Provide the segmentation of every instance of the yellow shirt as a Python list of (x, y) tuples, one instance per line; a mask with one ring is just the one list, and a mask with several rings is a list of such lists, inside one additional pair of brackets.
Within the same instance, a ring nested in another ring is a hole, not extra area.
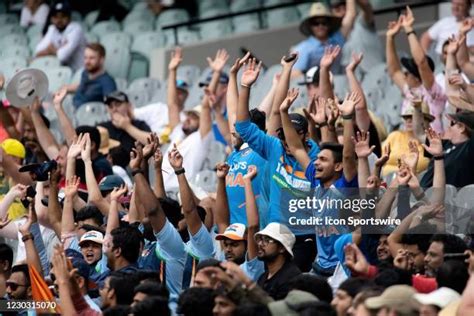
[[(398, 160), (401, 159), (402, 155), (409, 153), (409, 141), (414, 138), (411, 132), (401, 131), (395, 131), (390, 133), (384, 143), (384, 146), (390, 145), (390, 156), (382, 171), (382, 175), (385, 176), (390, 173), (398, 171)], [(419, 173), (425, 170), (428, 166), (430, 160), (424, 156), (424, 150), (421, 144), (419, 142), (418, 146), (419, 156), (416, 172)]]

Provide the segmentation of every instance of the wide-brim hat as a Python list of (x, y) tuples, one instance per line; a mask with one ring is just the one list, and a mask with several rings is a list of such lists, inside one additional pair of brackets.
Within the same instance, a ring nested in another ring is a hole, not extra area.
[[(432, 115), (431, 115), (429, 107), (425, 102), (422, 102), (422, 105), (421, 105), (423, 117), (429, 121), (429, 122), (433, 122), (435, 119), (436, 118)], [(403, 117), (406, 116), (413, 116), (415, 110), (413, 106), (413, 105), (410, 104), (404, 111), (401, 116)]]
[(121, 142), (111, 138), (110, 137), (109, 133), (107, 129), (101, 126), (97, 126), (98, 131), (99, 129), (100, 137), (101, 141), (99, 151), (102, 154), (106, 155), (109, 153), (110, 149), (120, 146)]
[(312, 5), (307, 16), (301, 23), (299, 28), (301, 33), (307, 36), (312, 35), (311, 26), (311, 20), (320, 17), (327, 18), (329, 22), (329, 32), (333, 31), (339, 27), (341, 19), (333, 15), (329, 7), (320, 2), (317, 2)]
[(6, 96), (11, 105), (18, 107), (27, 107), (31, 105), (36, 97), (43, 99), (48, 93), (49, 84), (48, 79), (45, 73), (38, 69), (33, 69), (31, 68), (22, 70), (15, 74), (6, 87)]

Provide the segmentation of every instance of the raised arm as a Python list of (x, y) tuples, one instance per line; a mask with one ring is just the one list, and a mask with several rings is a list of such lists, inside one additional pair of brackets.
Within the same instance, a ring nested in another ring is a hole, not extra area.
[(390, 185), (387, 189), (387, 190), (377, 204), (375, 213), (377, 218), (386, 218), (389, 214), (391, 210), (392, 206), (393, 203), (397, 195), (398, 191), (398, 184), (399, 186), (398, 178), (395, 178), (390, 184)]
[(393, 21), (389, 22), (388, 27), (386, 34), (386, 51), (387, 69), (390, 76), (392, 80), (399, 88), (402, 92), (406, 84), (406, 80), (405, 76), (402, 71), (398, 56), (396, 50), (394, 38), (398, 33), (402, 25), (401, 26), (402, 15), (397, 21)]
[(257, 168), (254, 166), (248, 166), (247, 174), (243, 177), (244, 183), (246, 205), (247, 227), (247, 260), (249, 261), (253, 259), (257, 256), (258, 247), (256, 242), (253, 236), (260, 230), (259, 223), (259, 217), (258, 210), (252, 186), (252, 179), (254, 179), (257, 173)]
[(356, 10), (356, 0), (346, 0), (346, 12), (343, 19), (342, 19), (340, 31), (345, 38), (347, 39), (349, 36), (353, 28), (357, 13)]
[[(29, 198), (29, 212), (25, 223), (19, 227), (19, 231), (22, 236), (22, 240), (25, 246), (27, 264), (34, 267), (38, 272), (43, 277), (43, 269), (38, 251), (35, 246), (34, 238), (31, 232), (32, 225), (37, 224), (37, 219), (36, 212), (34, 208), (34, 199)], [(41, 238), (41, 234), (35, 234), (37, 238)], [(44, 252), (44, 243), (42, 249)]]
[(58, 186), (61, 175), (60, 170), (56, 169), (51, 172), (49, 176), (50, 184), (48, 202), (48, 209), (47, 214), (48, 220), (57, 237), (61, 240), (62, 222), (62, 215), (63, 211), (60, 204), (58, 200), (59, 187)]
[(229, 129), (233, 130), (236, 119), (237, 114), (238, 102), (239, 98), (237, 78), (237, 74), (240, 69), (246, 62), (251, 55), (248, 51), (242, 59), (238, 58), (236, 60), (230, 69), (229, 76), (229, 81), (226, 94), (226, 103), (227, 108)]
[(468, 49), (466, 41), (467, 35), (472, 28), (474, 21), (471, 17), (463, 21), (460, 26), (459, 33), (459, 38), (462, 38), (459, 49), (456, 55), (457, 62), (461, 69), (463, 73), (465, 73), (470, 80), (474, 80), (474, 64), (470, 62)]
[(217, 164), (216, 168), (217, 170), (217, 181), (216, 204), (214, 209), (213, 207), (215, 222), (217, 226), (219, 234), (222, 234), (229, 225), (230, 223), (230, 214), (227, 194), (226, 191), (226, 177), (228, 173), (230, 166), (222, 162)]
[(67, 94), (66, 88), (62, 88), (54, 94), (53, 102), (55, 111), (56, 111), (58, 118), (63, 134), (68, 146), (70, 146), (76, 134), (74, 127), (70, 119), (67, 115), (63, 108), (63, 101)]
[(382, 156), (375, 161), (375, 165), (372, 174), (378, 178), (380, 178), (381, 171), (383, 167), (389, 159), (390, 153), (390, 147), (388, 143), (387, 145), (383, 147), (382, 152)]
[(430, 67), (424, 50), (419, 42), (415, 32), (414, 33), (413, 24), (415, 20), (413, 13), (408, 5), (406, 8), (406, 16), (402, 16), (402, 25), (407, 35), (411, 54), (418, 68), (424, 87), (430, 91), (435, 81), (433, 72)]
[(341, 50), (340, 46), (331, 47), (333, 46), (327, 46), (325, 49), (324, 54), (320, 62), (320, 75), (319, 82), (320, 92), (320, 96), (326, 99), (330, 98), (334, 98), (333, 88), (330, 79), (330, 69), (332, 65), (338, 56)]
[(127, 193), (127, 188), (126, 184), (123, 184), (122, 186), (114, 188), (110, 196), (110, 207), (109, 212), (107, 218), (106, 232), (105, 236), (109, 236), (110, 235), (112, 230), (120, 226), (119, 212), (118, 208), (119, 204), (118, 199), (122, 196)]
[(354, 144), (354, 149), (356, 154), (358, 158), (358, 167), (357, 171), (359, 188), (367, 188), (367, 180), (370, 175), (370, 170), (368, 161), (368, 157), (374, 150), (375, 146), (369, 146), (370, 136), (370, 132), (361, 131), (363, 132), (357, 132), (355, 139), (353, 136), (352, 140)]
[(231, 144), (231, 134), (230, 132), (228, 119), (226, 119), (223, 113), (222, 106), (221, 102), (223, 95), (219, 96), (212, 95), (212, 98), (210, 95), (210, 105), (213, 112), (218, 129), (227, 144)]
[(237, 121), (245, 121), (249, 119), (249, 98), (251, 86), (254, 84), (258, 77), (259, 73), (261, 69), (261, 62), (257, 64), (256, 58), (254, 58), (247, 61), (244, 71), (241, 78), (241, 89), (239, 95), (237, 114)]
[(361, 130), (368, 131), (371, 123), (369, 113), (367, 108), (367, 104), (364, 93), (360, 84), (355, 75), (355, 70), (362, 60), (363, 56), (363, 53), (357, 54), (353, 53), (351, 62), (346, 68), (346, 76), (347, 76), (351, 92), (357, 92), (361, 97), (361, 101), (356, 105), (355, 112), (356, 123), (357, 127)]
[(300, 137), (294, 128), (289, 116), (288, 111), (292, 104), (298, 96), (298, 89), (290, 89), (287, 94), (287, 96), (282, 103), (280, 107), (281, 119), (286, 142), (292, 154), (297, 160), (305, 171), (311, 161), (311, 160)]
[(289, 56), (284, 56), (281, 60), (282, 70), (280, 74), (280, 78), (278, 82), (274, 99), (273, 97), (272, 108), (270, 113), (270, 117), (267, 123), (267, 134), (274, 136), (277, 136), (277, 131), (281, 126), (280, 110), (279, 108), (281, 104), (286, 97), (289, 87), (292, 68), (297, 60), (298, 56), (296, 53)]
[(31, 113), (31, 118), (37, 134), (37, 138), (42, 148), (50, 160), (51, 159), (55, 159), (58, 155), (59, 151), (59, 147), (54, 137), (44, 122), (40, 114), (41, 105), (39, 100), (37, 96), (30, 107)]
[(62, 217), (61, 224), (61, 234), (66, 235), (75, 232), (74, 216), (73, 205), (73, 198), (77, 195), (78, 187), (80, 183), (80, 178), (74, 176), (71, 178), (66, 180), (65, 197)]
[(165, 198), (166, 196), (166, 189), (165, 191), (162, 169), (163, 155), (160, 148), (157, 148), (157, 149), (154, 154), (153, 158), (154, 164), (155, 178), (154, 189), (154, 193), (157, 198)]
[(434, 160), (433, 194), (430, 201), (434, 204), (444, 204), (445, 197), (446, 183), (446, 177), (444, 163), (444, 156), (441, 138), (433, 129), (430, 128), (426, 130), (426, 134), (429, 141), (429, 146), (423, 144), (424, 149), (432, 155)]
[(167, 95), (168, 111), (169, 127), (173, 130), (180, 122), (180, 114), (182, 105), (179, 104), (177, 87), (176, 83), (177, 75), (177, 70), (183, 59), (182, 54), (182, 50), (180, 47), (176, 47), (174, 51), (171, 53), (171, 57), (170, 61), (168, 65), (168, 78)]
[(177, 174), (181, 199), (182, 203), (182, 209), (190, 234), (194, 236), (200, 229), (203, 224), (198, 214), (197, 210), (197, 206), (194, 199), (194, 195), (185, 176), (185, 171), (183, 167), (183, 158), (177, 149), (175, 143), (173, 149), (169, 153), (169, 161), (175, 172)]
[(358, 5), (361, 9), (363, 13), (363, 17), (365, 22), (368, 26), (372, 26), (374, 23), (374, 16), (373, 9), (369, 1), (367, 0), (356, 0), (356, 1)]
[(320, 143), (329, 142), (337, 142), (337, 137), (334, 124), (337, 119), (339, 115), (339, 111), (335, 105), (332, 99), (330, 99), (327, 101), (323, 98), (316, 98), (316, 96), (312, 96), (314, 97), (309, 101), (313, 104), (309, 108), (314, 110), (309, 111), (305, 109), (305, 115), (311, 117), (311, 121), (315, 123), (315, 127), (319, 129), (321, 136)]
[(356, 158), (354, 152), (354, 143), (352, 142), (352, 138), (354, 135), (354, 123), (353, 121), (355, 108), (356, 104), (361, 102), (361, 96), (357, 93), (352, 93), (347, 95), (343, 102), (343, 104), (339, 106), (342, 115), (344, 127), (343, 138), (343, 172), (346, 180), (351, 181), (356, 175), (357, 171)]

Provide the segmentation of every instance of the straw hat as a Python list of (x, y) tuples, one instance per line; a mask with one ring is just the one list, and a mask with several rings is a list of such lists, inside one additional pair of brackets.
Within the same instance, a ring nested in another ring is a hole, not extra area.
[[(424, 102), (423, 101), (421, 106), (422, 110), (422, 113), (425, 119), (429, 120), (431, 122), (435, 120), (435, 117), (430, 113), (429, 106)], [(402, 117), (407, 116), (413, 116), (415, 110), (413, 105), (411, 104), (410, 104), (401, 115)]]
[(109, 133), (107, 129), (101, 126), (97, 126), (97, 128), (100, 134), (100, 141), (101, 139), (99, 151), (100, 153), (105, 155), (109, 153), (110, 149), (120, 146), (120, 142), (116, 140), (110, 138)]
[(311, 20), (318, 17), (323, 17), (328, 19), (330, 24), (329, 27), (330, 32), (331, 32), (338, 28), (340, 24), (341, 19), (333, 15), (329, 7), (320, 2), (317, 2), (312, 5), (309, 12), (308, 16), (301, 22), (300, 27), (300, 32), (307, 36), (312, 35), (311, 26)]

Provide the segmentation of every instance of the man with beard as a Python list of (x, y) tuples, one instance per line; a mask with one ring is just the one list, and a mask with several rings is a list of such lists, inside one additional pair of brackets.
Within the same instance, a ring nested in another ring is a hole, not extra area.
[(9, 299), (18, 300), (23, 300), (32, 299), (32, 295), (31, 284), (28, 265), (24, 264), (20, 264), (12, 267), (10, 278), (6, 282), (6, 291)]
[(293, 248), (295, 241), (295, 236), (285, 225), (273, 222), (269, 224), (262, 230), (255, 235), (255, 239), (258, 247), (257, 255), (258, 259), (264, 262), (267, 269), (258, 279), (257, 284), (271, 296), (275, 300), (279, 300), (285, 298), (289, 291), (289, 281), (302, 273), (293, 261)]
[(98, 43), (88, 43), (84, 52), (84, 70), (81, 76), (81, 80), (79, 84), (72, 84), (64, 87), (68, 93), (75, 93), (73, 100), (73, 104), (76, 109), (80, 107), (83, 104), (89, 102), (102, 102), (105, 96), (117, 89), (114, 79), (105, 71), (104, 66), (106, 51), (102, 45)]
[(71, 21), (71, 9), (68, 2), (59, 1), (52, 6), (51, 13), (51, 23), (46, 34), (38, 44), (35, 51), (35, 57), (50, 56), (56, 56), (62, 64), (71, 67), (74, 71), (79, 69), (83, 66), (84, 50), (86, 44), (86, 40), (81, 26), (79, 23)]

